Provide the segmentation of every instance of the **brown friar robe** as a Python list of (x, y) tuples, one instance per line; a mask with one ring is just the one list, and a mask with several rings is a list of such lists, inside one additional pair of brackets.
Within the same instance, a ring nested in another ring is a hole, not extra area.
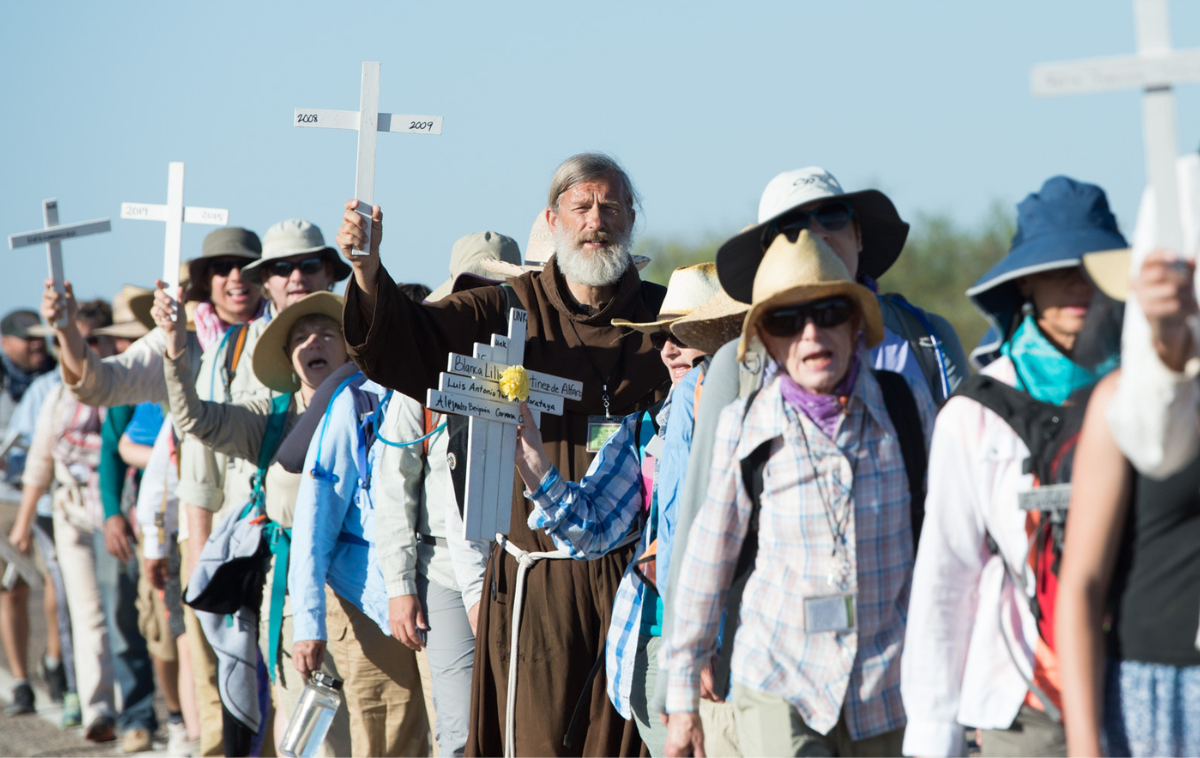
[[(601, 659), (616, 592), (634, 545), (593, 561), (542, 560), (528, 572), (519, 642), (515, 721), (515, 750), (520, 756), (624, 756), (640, 754), (642, 747), (634, 722), (626, 722), (607, 699), (603, 663), (589, 685), (594, 665)], [(527, 368), (583, 382), (582, 401), (566, 401), (564, 416), (541, 415), (541, 431), (547, 455), (563, 477), (577, 482), (585, 475), (593, 456), (584, 449), (588, 415), (603, 414), (601, 373), (609, 381), (610, 411), (615, 419), (642, 409), (661, 398), (669, 387), (668, 375), (648, 336), (610, 326), (615, 317), (643, 323), (654, 319), (666, 291), (661, 286), (641, 281), (633, 267), (623, 276), (611, 301), (596, 315), (580, 314), (555, 263), (549, 261), (543, 270), (508, 280), (528, 312), (528, 334), (524, 363)], [(361, 293), (352, 280), (346, 296), (344, 328), (351, 355), (368, 378), (425, 403), (427, 389), (436, 386), (450, 351), (471, 356), (474, 342), (488, 344), (493, 333), (507, 334), (507, 305), (504, 293), (494, 286), (460, 292), (430, 304), (417, 304), (400, 292), (386, 270), (380, 268), (375, 312), (368, 325), (360, 309)], [(466, 753), (472, 756), (503, 756), (510, 648), (511, 613), (518, 563), (497, 544), (487, 566), (474, 663), (470, 733)], [(556, 551), (552, 538), (526, 526), (532, 505), (524, 498), (522, 481), (515, 477), (509, 540), (526, 551)], [(578, 711), (569, 744), (563, 744), (573, 716)]]

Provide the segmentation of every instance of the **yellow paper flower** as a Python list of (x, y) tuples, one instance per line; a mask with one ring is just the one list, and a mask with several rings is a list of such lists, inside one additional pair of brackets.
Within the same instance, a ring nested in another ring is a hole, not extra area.
[(499, 386), (502, 394), (510, 400), (522, 402), (528, 399), (530, 388), (530, 380), (527, 372), (522, 365), (513, 365), (504, 370), (499, 381)]

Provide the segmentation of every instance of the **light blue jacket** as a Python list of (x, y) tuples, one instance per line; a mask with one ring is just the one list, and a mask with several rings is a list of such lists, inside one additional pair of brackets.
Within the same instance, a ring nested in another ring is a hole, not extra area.
[[(345, 388), (330, 404), (306, 455), (293, 522), (288, 586), (292, 604), (295, 641), (326, 640), (325, 618), (326, 608), (324, 587), (327, 583), (338, 596), (353, 603), (389, 634), (388, 598), (375, 544), (376, 539), (374, 503), (378, 477), (370, 475), (367, 483), (360, 482), (358, 461), (360, 429), (351, 390)], [(367, 472), (374, 472), (382, 446), (376, 441), (365, 454)], [(386, 389), (369, 380), (360, 389), (383, 397)]]

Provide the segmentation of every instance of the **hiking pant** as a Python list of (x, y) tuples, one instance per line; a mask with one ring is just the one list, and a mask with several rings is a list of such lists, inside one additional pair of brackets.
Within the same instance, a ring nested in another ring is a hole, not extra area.
[(856, 756), (867, 758), (902, 755), (903, 728), (859, 740), (851, 738), (843, 715), (828, 734), (820, 734), (807, 726), (796, 708), (783, 698), (745, 687), (735, 682), (733, 686), (733, 700), (737, 721), (740, 749), (745, 756)]
[(1009, 729), (991, 729), (981, 730), (981, 754), (987, 758), (1013, 756), (1066, 756), (1066, 742), (1063, 724), (1053, 722), (1045, 713), (1024, 703)]
[(384, 631), (371, 619), (351, 602), (335, 595), (336, 603), (327, 607), (327, 627), (328, 645), (345, 680), (343, 692), (349, 710), (352, 754), (356, 756), (402, 756), (427, 755), (430, 747), (428, 721), (414, 652)]
[(463, 756), (469, 732), (472, 672), (475, 646), (475, 636), (471, 629), (460, 591), (450, 589), (417, 573), (417, 590), (429, 628), (425, 650), (431, 677), (435, 739), (441, 756)]
[(120, 690), (122, 707), (117, 719), (118, 732), (136, 728), (146, 729), (152, 734), (157, 730), (158, 724), (153, 705), (155, 686), (154, 670), (145, 640), (139, 628), (137, 607), (139, 568), (137, 555), (124, 563), (111, 555), (106, 548), (104, 531), (93, 531), (97, 582), (106, 620), (116, 683)]
[(108, 628), (97, 577), (97, 560), (92, 528), (79, 528), (63, 514), (62, 506), (56, 503), (53, 518), (55, 548), (62, 574), (69, 611), (75, 662), (76, 683), (85, 727), (102, 716), (115, 718), (113, 683), (113, 669)]
[[(184, 606), (184, 619), (188, 642), (188, 647), (195, 687), (195, 698), (201, 725), (200, 746), (202, 756), (224, 756), (223, 733), (223, 711), (217, 684), (217, 661), (191, 606)], [(185, 591), (190, 578), (187, 574), (189, 539), (179, 543), (181, 558), (181, 581)]]
[(77, 692), (70, 614), (62, 570), (58, 560), (54, 542), (53, 518), (49, 516), (37, 515), (33, 525), (33, 534), (44, 565), (55, 592), (58, 632), (61, 650), (61, 660), (66, 677), (67, 691)]

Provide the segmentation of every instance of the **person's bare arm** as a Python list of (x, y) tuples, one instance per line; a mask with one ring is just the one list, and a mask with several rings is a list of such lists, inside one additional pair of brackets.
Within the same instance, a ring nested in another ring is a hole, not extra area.
[(187, 576), (191, 577), (199, 561), (200, 555), (211, 533), (213, 518), (213, 513), (201, 507), (188, 504), (179, 503), (185, 509), (188, 526), (188, 543), (189, 541)]
[(1105, 412), (1118, 384), (1116, 373), (1103, 379), (1092, 395), (1074, 461), (1071, 502), (1056, 600), (1056, 636), (1063, 683), (1063, 713), (1070, 756), (1101, 756), (1100, 735), (1105, 658), (1102, 618), (1131, 495), (1133, 472), (1110, 432)]
[(377, 205), (373, 208), (370, 233), (371, 238), (368, 255), (353, 255), (355, 248), (361, 249), (366, 241), (367, 221), (355, 210), (359, 204), (355, 198), (346, 202), (343, 222), (336, 236), (336, 241), (343, 254), (350, 263), (354, 271), (355, 283), (361, 291), (360, 308), (361, 314), (367, 325), (371, 323), (375, 309), (376, 300), (377, 278), (380, 265), (379, 250), (383, 232), (381, 207)]
[(118, 443), (118, 452), (122, 460), (129, 466), (140, 469), (145, 469), (149, 461), (153, 447), (133, 442), (128, 436), (122, 435)]
[[(77, 306), (71, 282), (64, 281), (65, 295), (60, 295), (55, 289), (53, 279), (45, 279), (41, 309), (41, 314), (47, 323), (55, 327), (58, 343), (59, 361), (64, 380), (70, 385), (77, 384), (82, 376), (86, 359), (86, 351), (90, 350), (83, 338), (76, 324)], [(65, 318), (65, 325), (61, 327), (57, 325), (60, 318)]]

